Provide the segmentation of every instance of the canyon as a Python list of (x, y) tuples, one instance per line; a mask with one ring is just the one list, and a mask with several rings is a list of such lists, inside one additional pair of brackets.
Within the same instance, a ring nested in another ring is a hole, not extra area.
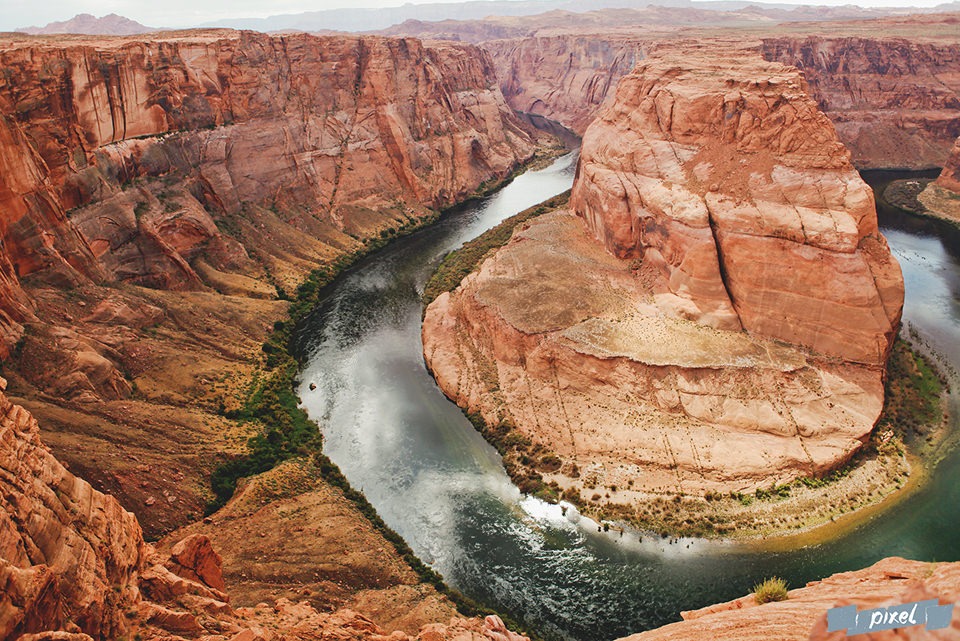
[[(355, 257), (437, 218), (439, 211), (504, 181), (542, 147), (545, 139), (512, 112), (540, 115), (586, 135), (581, 169), (568, 212), (556, 212), (519, 228), (512, 242), (428, 310), (424, 326), (427, 359), (443, 389), (464, 406), (521, 431), (532, 420), (552, 457), (540, 472), (588, 502), (595, 487), (622, 495), (746, 490), (832, 469), (862, 446), (882, 405), (882, 368), (898, 318), (903, 285), (871, 213), (872, 199), (853, 167), (942, 164), (958, 131), (957, 43), (948, 19), (894, 19), (886, 37), (855, 35), (855, 24), (809, 27), (810, 37), (758, 28), (731, 53), (731, 33), (718, 31), (702, 46), (675, 24), (638, 33), (554, 34), (471, 45), (374, 36), (319, 36), (207, 30), (121, 38), (0, 36), (0, 354), (7, 389), (0, 396), (0, 476), (7, 509), (0, 530), (0, 572), (5, 584), (0, 636), (40, 638), (269, 638), (522, 639), (495, 617), (468, 619), (414, 571), (396, 548), (310, 457), (295, 459), (242, 483), (227, 506), (203, 519), (211, 472), (219, 462), (241, 454), (261, 426), (235, 418), (270, 367), (265, 339), (283, 324), (300, 285), (318, 267), (326, 280)], [(797, 282), (777, 282), (753, 257), (771, 247), (789, 256)], [(632, 420), (619, 453), (599, 427), (576, 433), (577, 417), (623, 423)], [(839, 271), (843, 287), (800, 291), (797, 283), (823, 282)], [(665, 423), (684, 435), (677, 443), (655, 437)]]
[[(60, 629), (73, 638), (112, 638), (139, 630), (149, 638), (207, 634), (243, 639), (274, 638), (273, 627), (311, 639), (319, 628), (348, 638), (405, 630), (415, 636), (425, 624), (447, 625), (457, 610), (426, 583), (366, 516), (309, 461), (290, 462), (247, 484), (218, 516), (212, 538), (228, 563), (223, 578), (198, 586), (195, 576), (174, 578), (141, 533), (153, 540), (200, 519), (211, 496), (210, 473), (223, 461), (245, 452), (260, 423), (230, 417), (270, 372), (261, 346), (276, 326), (283, 324), (298, 286), (314, 270), (325, 267), (324, 278), (373, 247), (435, 219), (439, 211), (505, 179), (535, 153), (535, 138), (510, 111), (498, 90), (490, 58), (471, 45), (424, 45), (417, 40), (358, 37), (271, 36), (225, 30), (125, 38), (3, 36), (0, 45), (0, 282), (0, 353), (9, 387), (2, 403), (10, 423), (5, 430), (4, 503), (18, 512), (3, 527), (5, 594), (2, 637)], [(513, 639), (500, 622), (462, 619), (450, 636)], [(241, 604), (281, 603), (247, 619), (228, 605), (224, 585)], [(340, 526), (302, 534), (290, 511)], [(291, 536), (305, 545), (278, 555)], [(183, 535), (160, 545), (170, 555)], [(269, 566), (256, 563), (266, 553), (274, 559)]]
[(747, 51), (685, 48), (646, 58), (619, 83), (615, 100), (586, 130), (568, 212), (557, 212), (522, 225), (505, 247), (490, 257), (453, 292), (441, 294), (426, 310), (423, 327), (425, 361), (445, 394), (489, 425), (508, 425), (546, 454), (536, 468), (558, 458), (542, 475), (576, 504), (590, 503), (596, 488), (608, 488), (615, 494), (605, 502), (640, 503), (655, 495), (748, 492), (826, 473), (849, 459), (869, 437), (883, 405), (883, 373), (903, 304), (903, 280), (878, 227), (872, 194), (857, 174), (830, 123), (817, 109), (796, 69), (763, 60)]
[[(776, 26), (742, 25), (726, 28), (718, 20), (711, 28), (687, 26), (682, 19), (660, 22), (642, 19), (630, 27), (630, 16), (618, 15), (601, 29), (590, 23), (568, 28), (542, 20), (530, 25), (524, 38), (495, 36), (479, 43), (490, 52), (497, 67), (504, 96), (515, 110), (547, 116), (582, 134), (617, 85), (618, 78), (631, 71), (634, 63), (680, 41), (694, 44), (708, 39), (736, 47), (746, 44), (767, 60), (794, 66), (803, 71), (811, 97), (833, 122), (841, 141), (851, 152), (854, 165), (860, 169), (900, 167), (922, 168), (943, 166), (952, 143), (960, 133), (960, 50), (953, 18), (925, 16), (887, 17), (868, 22), (789, 23)], [(453, 34), (468, 39), (475, 23), (466, 21)], [(411, 27), (402, 33), (430, 35)]]
[(242, 449), (252, 427), (223, 417), (241, 402), (262, 357), (260, 347), (274, 323), (282, 321), (288, 299), (309, 272), (434, 218), (436, 211), (504, 178), (533, 153), (534, 145), (497, 90), (489, 58), (468, 45), (425, 47), (415, 40), (193, 32), (147, 40), (65, 38), (54, 43), (17, 36), (1, 52), (0, 205), (3, 211), (1, 350), (19, 365), (7, 373), (14, 395), (42, 421), (46, 440), (64, 461), (136, 510), (152, 537), (199, 517), (215, 457)]

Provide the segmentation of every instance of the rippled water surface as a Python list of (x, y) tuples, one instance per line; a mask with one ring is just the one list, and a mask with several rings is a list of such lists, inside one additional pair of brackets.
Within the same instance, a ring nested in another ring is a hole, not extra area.
[[(573, 157), (568, 155), (546, 170), (526, 173), (496, 194), (449, 215), (432, 227), (394, 243), (345, 273), (334, 285), (300, 333), (302, 352), (308, 355), (300, 391), (306, 410), (322, 425), (326, 452), (421, 558), (467, 595), (521, 620), (542, 635), (587, 640), (611, 639), (678, 620), (680, 611), (742, 596), (760, 579), (779, 574), (795, 587), (835, 572), (863, 567), (890, 555), (937, 561), (960, 560), (960, 458), (952, 454), (941, 464), (931, 485), (845, 536), (824, 544), (781, 553), (759, 552), (727, 544), (598, 532), (596, 524), (562, 515), (560, 508), (521, 495), (508, 479), (493, 448), (486, 444), (458, 409), (442, 395), (424, 368), (420, 344), (420, 291), (442, 255), (505, 218), (568, 188), (573, 179)], [(960, 364), (960, 275), (955, 242), (943, 228), (890, 214), (881, 219), (893, 251), (902, 264), (907, 285), (906, 320), (954, 364)]]

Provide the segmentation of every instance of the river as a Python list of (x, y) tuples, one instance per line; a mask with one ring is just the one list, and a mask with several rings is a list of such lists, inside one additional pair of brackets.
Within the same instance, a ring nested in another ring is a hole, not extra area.
[[(424, 282), (445, 253), (511, 215), (570, 187), (576, 159), (568, 154), (546, 169), (526, 173), (495, 194), (445, 215), (437, 224), (393, 243), (357, 264), (338, 279), (298, 333), (299, 351), (306, 356), (299, 392), (306, 410), (322, 427), (325, 451), (415, 552), (456, 588), (485, 605), (509, 614), (543, 637), (590, 641), (611, 639), (679, 620), (679, 612), (748, 594), (756, 582), (773, 575), (784, 577), (793, 588), (836, 572), (865, 567), (888, 555), (943, 561), (960, 560), (960, 456), (952, 454), (940, 464), (932, 483), (854, 530), (827, 543), (779, 553), (734, 544), (694, 540), (673, 541), (634, 533), (601, 532), (589, 521), (572, 522), (555, 506), (521, 495), (506, 476), (496, 451), (479, 436), (457, 407), (442, 395), (423, 365), (420, 340), (421, 294)], [(885, 212), (880, 222), (906, 277), (905, 320), (954, 366), (960, 365), (960, 269), (957, 243), (938, 225)], [(960, 409), (956, 392), (951, 406)]]

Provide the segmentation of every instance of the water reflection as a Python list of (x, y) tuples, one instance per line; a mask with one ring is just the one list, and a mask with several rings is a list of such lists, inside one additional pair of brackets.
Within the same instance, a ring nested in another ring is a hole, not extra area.
[[(960, 483), (960, 461), (955, 455), (944, 462), (931, 486), (836, 541), (786, 552), (762, 552), (730, 544), (658, 538), (636, 532), (602, 532), (594, 522), (520, 494), (507, 478), (497, 455), (439, 390), (425, 370), (420, 349), (420, 290), (442, 254), (507, 217), (570, 187), (574, 159), (568, 156), (547, 170), (525, 174), (493, 197), (457, 211), (429, 229), (399, 241), (361, 263), (338, 280), (300, 333), (301, 349), (309, 355), (300, 390), (306, 409), (322, 425), (327, 453), (421, 558), (438, 570), (447, 581), (478, 601), (515, 616), (545, 636), (603, 641), (679, 620), (679, 612), (744, 595), (760, 579), (779, 574), (795, 587), (835, 572), (861, 568), (889, 555), (945, 561), (960, 559)], [(956, 295), (960, 282), (957, 261), (942, 245), (943, 230), (909, 228), (887, 218), (883, 223), (893, 249), (903, 265), (907, 288), (906, 320), (956, 364), (960, 362)]]

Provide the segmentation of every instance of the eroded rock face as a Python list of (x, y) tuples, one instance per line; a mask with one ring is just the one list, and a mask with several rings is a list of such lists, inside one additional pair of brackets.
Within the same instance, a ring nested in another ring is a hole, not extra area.
[(0, 46), (0, 358), (11, 360), (8, 372), (17, 396), (43, 419), (46, 441), (70, 465), (135, 511), (151, 539), (200, 516), (205, 499), (202, 495), (218, 453), (234, 451), (222, 414), (233, 393), (223, 385), (223, 375), (250, 376), (269, 332), (286, 317), (287, 299), (311, 270), (324, 267), (432, 218), (434, 211), (503, 178), (533, 153), (533, 143), (501, 96), (488, 55), (471, 45), (425, 45), (414, 39), (285, 37), (227, 31), (197, 31), (140, 38), (73, 37), (61, 39), (8, 36)]
[[(960, 563), (927, 563), (890, 557), (862, 570), (840, 573), (789, 591), (787, 600), (757, 606), (752, 594), (730, 602), (681, 613), (684, 621), (623, 638), (633, 641), (681, 641), (708, 638), (726, 641), (747, 641), (774, 638), (784, 640), (838, 641), (847, 637), (845, 630), (827, 633), (826, 612), (829, 608), (855, 605), (860, 610), (907, 603), (927, 599), (938, 599), (940, 604), (955, 603), (960, 595)], [(948, 629), (930, 633), (923, 626), (907, 626), (894, 630), (865, 634), (861, 637), (873, 641), (910, 639), (957, 638), (960, 634), (960, 622), (955, 615)]]
[[(816, 35), (802, 36), (760, 37), (755, 46), (765, 59), (800, 68), (807, 80), (809, 93), (833, 122), (841, 141), (851, 150), (854, 165), (860, 168), (926, 168), (942, 165), (954, 139), (960, 134), (960, 46), (955, 38), (924, 42), (915, 37), (867, 37), (842, 35), (850, 26), (826, 24), (811, 28)], [(586, 36), (571, 33), (493, 41), (482, 44), (493, 54), (504, 95), (515, 110), (536, 112), (561, 123), (582, 134), (612, 93), (620, 77), (631, 72), (635, 62), (659, 48), (694, 34), (682, 33), (631, 35), (615, 29)], [(876, 28), (907, 34), (924, 33), (925, 24), (906, 18), (878, 22)], [(697, 38), (698, 43), (716, 46), (719, 51), (744, 37), (719, 30)]]
[(130, 627), (123, 611), (139, 600), (136, 577), (144, 562), (145, 549), (140, 529), (134, 516), (123, 509), (117, 501), (92, 489), (90, 485), (67, 471), (41, 444), (36, 420), (20, 406), (14, 405), (0, 392), (0, 477), (6, 509), (0, 515), (0, 586), (0, 636), (11, 639), (23, 633), (63, 629), (70, 621), (78, 631), (100, 638), (115, 638), (126, 633)]
[(621, 82), (615, 102), (586, 133), (571, 205), (614, 256), (641, 260), (641, 276), (665, 313), (721, 329), (740, 330), (805, 347), (822, 355), (878, 366), (885, 363), (903, 304), (902, 276), (878, 230), (872, 192), (856, 173), (830, 122), (807, 96), (801, 75), (794, 69), (749, 58), (740, 53), (688, 61), (677, 55), (647, 60)]
[(58, 286), (116, 279), (159, 288), (198, 289), (217, 280), (195, 266), (201, 254), (212, 269), (250, 275), (249, 250), (293, 264), (293, 275), (270, 263), (291, 286), (310, 268), (270, 238), (248, 241), (247, 252), (217, 226), (228, 223), (233, 236), (260, 238), (248, 225), (265, 226), (249, 208), (267, 208), (300, 234), (327, 241), (330, 255), (386, 228), (416, 220), (473, 192), (481, 183), (502, 178), (532, 153), (532, 144), (496, 88), (491, 61), (483, 52), (469, 45), (424, 46), (414, 39), (275, 37), (249, 33), (201, 32), (189, 37), (138, 41), (117, 39), (59, 46), (27, 39), (13, 42), (1, 53), (0, 118), (0, 231), (4, 245), (2, 327), (8, 350), (32, 312), (16, 281), (26, 278)]
[(631, 71), (644, 56), (644, 48), (650, 42), (628, 37), (557, 35), (493, 41), (483, 45), (491, 54), (496, 65), (502, 91), (509, 104), (516, 110), (545, 117), (560, 123), (581, 136), (621, 77)]
[(902, 308), (903, 280), (877, 227), (871, 192), (855, 172), (830, 123), (806, 94), (799, 72), (742, 51), (704, 56), (688, 50), (645, 60), (618, 88), (616, 101), (586, 132), (570, 206), (580, 219), (562, 211), (530, 222), (453, 293), (442, 295), (427, 308), (423, 332), (425, 359), (446, 394), (491, 425), (508, 424), (559, 456), (564, 465), (542, 476), (588, 502), (596, 487), (617, 487), (617, 500), (629, 504), (652, 493), (744, 491), (826, 471), (848, 459), (867, 438), (883, 406), (882, 370)]
[(936, 181), (938, 187), (960, 194), (960, 137), (958, 137), (951, 150), (951, 152), (943, 166), (940, 174)]
[(860, 168), (897, 167), (921, 168), (942, 166), (953, 141), (960, 133), (960, 45), (956, 44), (911, 41), (905, 38), (824, 37), (812, 36), (805, 38), (769, 38), (763, 40), (760, 50), (766, 59), (798, 67), (806, 77), (811, 95), (834, 123), (840, 138), (851, 151), (854, 164)]

